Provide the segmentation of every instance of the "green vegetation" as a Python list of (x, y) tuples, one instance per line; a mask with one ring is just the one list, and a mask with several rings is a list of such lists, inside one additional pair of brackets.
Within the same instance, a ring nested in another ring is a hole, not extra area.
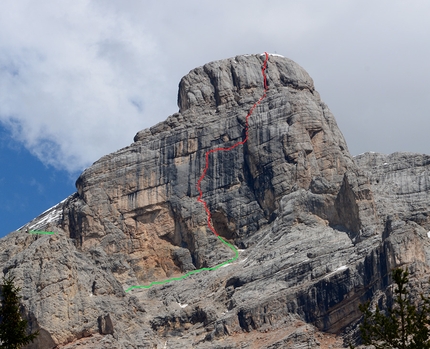
[[(421, 301), (418, 307), (407, 289), (408, 277), (408, 272), (399, 268), (393, 270), (392, 275), (393, 280), (396, 285), (394, 292), (395, 294), (393, 307), (386, 312), (382, 312), (378, 307), (373, 311), (370, 306), (370, 302), (360, 305), (360, 310), (363, 314), (363, 321), (360, 327), (361, 336), (364, 345), (372, 345), (377, 349), (430, 349), (429, 329), (430, 323), (430, 297), (421, 295)], [(354, 348), (351, 344), (349, 348)]]
[(48, 235), (52, 235), (56, 234), (55, 232), (41, 231), (35, 230), (31, 230), (30, 229), (29, 234), (33, 234)]
[(34, 340), (39, 333), (37, 332), (27, 335), (27, 320), (22, 319), (19, 309), (19, 302), (21, 297), (18, 295), (21, 289), (14, 285), (14, 278), (9, 277), (7, 278), (3, 277), (3, 283), (1, 286), (1, 297), (0, 320), (0, 348), (9, 349), (18, 349)]

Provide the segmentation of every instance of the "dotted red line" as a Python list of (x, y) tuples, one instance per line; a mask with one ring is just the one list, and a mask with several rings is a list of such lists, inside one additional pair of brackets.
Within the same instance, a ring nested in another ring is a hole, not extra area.
[(206, 152), (205, 157), (205, 167), (198, 181), (196, 186), (199, 193), (197, 200), (198, 202), (202, 203), (207, 214), (207, 224), (210, 230), (217, 236), (219, 235), (213, 226), (211, 222), (211, 213), (208, 207), (206, 202), (202, 199), (203, 193), (201, 189), (201, 183), (206, 175), (209, 165), (209, 155), (216, 152), (223, 151), (230, 151), (238, 146), (246, 143), (248, 139), (249, 121), (249, 117), (251, 116), (255, 109), (262, 101), (265, 97), (268, 89), (266, 73), (265, 73), (269, 56), (267, 52), (265, 52), (265, 60), (261, 70), (262, 70), (263, 79), (264, 83), (264, 93), (260, 98), (252, 107), (249, 111), (246, 117), (245, 134), (245, 139), (236, 143), (229, 147), (221, 147), (210, 150)]

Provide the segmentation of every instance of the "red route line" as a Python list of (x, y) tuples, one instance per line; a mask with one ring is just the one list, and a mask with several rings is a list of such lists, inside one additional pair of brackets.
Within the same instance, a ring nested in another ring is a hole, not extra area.
[(265, 52), (265, 60), (262, 68), (262, 72), (264, 84), (264, 93), (260, 98), (252, 107), (249, 111), (246, 117), (245, 132), (245, 139), (236, 143), (229, 147), (221, 147), (210, 150), (206, 152), (205, 157), (205, 167), (198, 181), (196, 186), (199, 193), (197, 200), (198, 202), (202, 203), (207, 214), (207, 225), (212, 232), (218, 237), (219, 235), (213, 226), (211, 222), (211, 213), (208, 207), (206, 202), (202, 199), (203, 193), (201, 189), (201, 183), (205, 176), (206, 176), (209, 165), (209, 155), (216, 152), (221, 151), (229, 151), (235, 148), (240, 145), (244, 145), (248, 140), (249, 118), (252, 114), (257, 106), (261, 103), (264, 98), (266, 97), (268, 88), (267, 81), (266, 73), (265, 73), (269, 56), (267, 52)]

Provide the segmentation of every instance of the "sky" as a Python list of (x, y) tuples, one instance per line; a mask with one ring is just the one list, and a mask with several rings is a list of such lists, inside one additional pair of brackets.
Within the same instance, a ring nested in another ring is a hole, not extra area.
[(397, 0), (258, 0), (170, 0), (152, 1), (130, 0), (76, 0), (69, 2), (50, 0), (1, 0), (0, 9), (0, 237), (18, 228), (75, 191), (74, 183), (81, 172), (102, 156), (129, 145), (138, 131), (162, 121), (177, 111), (177, 90), (180, 79), (192, 69), (212, 61), (238, 55), (268, 52), (280, 54), (294, 60), (310, 74), (322, 99), (332, 111), (353, 155), (369, 151), (388, 153), (399, 151), (430, 153), (427, 140), (430, 127), (430, 20), (430, 2), (426, 0), (401, 1)]

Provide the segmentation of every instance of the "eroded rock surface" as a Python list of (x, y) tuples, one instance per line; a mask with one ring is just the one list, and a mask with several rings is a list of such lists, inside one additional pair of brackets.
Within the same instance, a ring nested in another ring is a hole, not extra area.
[[(212, 234), (206, 226), (206, 213), (197, 199), (196, 184), (205, 164), (205, 152), (216, 147), (227, 147), (245, 138), (244, 128), (247, 112), (264, 91), (261, 70), (265, 55), (247, 55), (210, 63), (193, 70), (180, 81), (178, 97), (179, 112), (151, 128), (138, 132), (131, 146), (103, 157), (82, 173), (76, 182), (77, 192), (24, 227), (0, 240), (0, 259), (4, 274), (13, 275), (22, 289), (24, 309), (32, 329), (39, 329), (44, 335), (28, 348), (183, 348), (316, 348), (343, 348), (339, 334), (353, 340), (359, 318), (358, 304), (368, 299), (375, 301), (390, 298), (390, 269), (396, 266), (408, 266), (416, 292), (429, 289), (422, 278), (429, 273), (430, 258), (429, 221), (429, 155), (398, 153), (392, 155), (366, 154), (353, 158), (331, 112), (321, 100), (308, 73), (288, 58), (270, 55), (267, 72), (269, 89), (266, 97), (251, 115), (248, 142), (231, 151), (212, 154), (202, 189), (217, 232), (240, 249), (238, 261), (213, 271), (205, 271), (171, 283), (124, 292), (131, 286), (178, 276), (195, 269), (213, 266), (233, 257), (232, 251)], [(28, 235), (25, 228), (55, 231), (56, 235)]]

